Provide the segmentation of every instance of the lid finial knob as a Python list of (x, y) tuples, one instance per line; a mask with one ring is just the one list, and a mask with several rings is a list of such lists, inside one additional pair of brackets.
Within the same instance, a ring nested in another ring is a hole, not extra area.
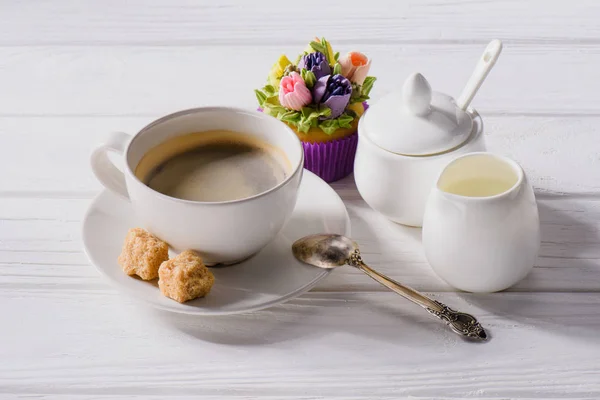
[(406, 80), (403, 86), (403, 102), (406, 108), (410, 113), (421, 116), (427, 115), (431, 110), (432, 91), (429, 83), (423, 75), (419, 73), (412, 73)]

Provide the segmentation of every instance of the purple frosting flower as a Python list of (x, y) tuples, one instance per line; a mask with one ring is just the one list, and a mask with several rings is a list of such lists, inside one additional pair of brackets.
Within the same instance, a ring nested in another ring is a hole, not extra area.
[(352, 91), (352, 86), (349, 80), (341, 75), (327, 75), (319, 79), (315, 84), (313, 88), (313, 98), (315, 103), (324, 105), (331, 109), (331, 115), (326, 119), (333, 119), (339, 117), (344, 111), (349, 102)]
[(325, 55), (320, 52), (315, 52), (304, 55), (298, 63), (298, 69), (305, 69), (309, 71), (313, 72), (317, 80), (326, 75), (328, 75), (332, 72)]

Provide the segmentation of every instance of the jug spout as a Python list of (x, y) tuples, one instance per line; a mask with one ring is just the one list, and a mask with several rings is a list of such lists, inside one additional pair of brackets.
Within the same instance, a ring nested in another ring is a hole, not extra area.
[(517, 193), (523, 184), (524, 172), (518, 164), (509, 158), (485, 152), (471, 153), (459, 157), (450, 162), (442, 171), (436, 183), (437, 190), (451, 197), (469, 199), (489, 199), (505, 197)]

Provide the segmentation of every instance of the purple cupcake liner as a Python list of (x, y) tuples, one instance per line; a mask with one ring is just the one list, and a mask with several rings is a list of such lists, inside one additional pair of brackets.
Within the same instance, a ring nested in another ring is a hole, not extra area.
[(318, 175), (320, 178), (329, 183), (342, 179), (352, 173), (358, 140), (358, 135), (355, 131), (351, 136), (330, 142), (310, 144), (312, 143), (302, 142), (305, 156), (304, 168)]

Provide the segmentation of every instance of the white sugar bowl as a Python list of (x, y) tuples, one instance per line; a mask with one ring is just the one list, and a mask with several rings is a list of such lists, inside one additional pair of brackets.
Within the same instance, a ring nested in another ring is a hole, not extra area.
[(406, 225), (421, 227), (427, 198), (440, 171), (453, 159), (462, 154), (485, 150), (482, 120), (474, 109), (460, 110), (450, 96), (432, 91), (426, 79), (420, 74), (413, 74), (406, 81), (401, 93), (394, 92), (387, 95), (365, 113), (358, 126), (359, 139), (354, 166), (355, 181), (359, 192), (368, 205), (391, 220)]
[(391, 92), (371, 107), (361, 118), (358, 128), (359, 139), (354, 166), (355, 181), (359, 192), (368, 205), (391, 220), (406, 225), (418, 227), (422, 225), (427, 198), (441, 170), (452, 160), (461, 155), (485, 150), (482, 119), (476, 111), (468, 105), (497, 59), (502, 47), (501, 42), (496, 40), (488, 45), (464, 91), (456, 102), (451, 96), (433, 91), (424, 76), (418, 73), (412, 74), (405, 82), (401, 91)]

